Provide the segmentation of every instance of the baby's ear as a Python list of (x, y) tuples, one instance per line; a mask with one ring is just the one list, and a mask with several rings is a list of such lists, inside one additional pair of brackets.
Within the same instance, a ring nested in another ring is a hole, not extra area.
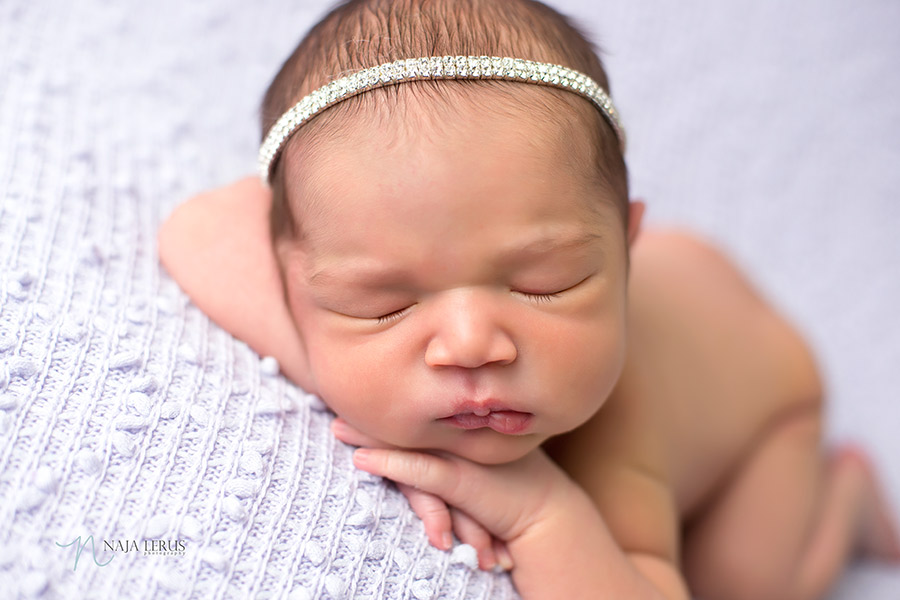
[(205, 192), (181, 204), (162, 225), (158, 233), (158, 246), (161, 262), (194, 303), (217, 324), (260, 354), (277, 358), (284, 374), (306, 388), (305, 358), (300, 339), (283, 296), (280, 277), (270, 238), (269, 215), (272, 200), (270, 189), (254, 177), (248, 177), (224, 187)]
[(629, 225), (627, 234), (629, 246), (633, 245), (640, 232), (643, 218), (645, 212), (646, 206), (644, 201), (636, 198), (629, 201)]

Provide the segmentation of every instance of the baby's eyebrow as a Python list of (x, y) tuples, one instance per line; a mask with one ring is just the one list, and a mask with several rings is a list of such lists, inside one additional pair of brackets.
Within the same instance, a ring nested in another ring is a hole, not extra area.
[(373, 287), (403, 281), (408, 274), (404, 269), (393, 267), (371, 267), (342, 265), (337, 267), (326, 267), (312, 274), (308, 280), (309, 285), (316, 286), (322, 286), (336, 282)]
[[(533, 239), (513, 244), (499, 250), (496, 255), (495, 264), (502, 268), (514, 268), (530, 260), (559, 252), (576, 251), (596, 241), (604, 239), (602, 235), (593, 232), (582, 231), (575, 233), (563, 233), (557, 232), (538, 236)], [(333, 283), (351, 283), (356, 286), (367, 287), (380, 287), (394, 285), (401, 285), (409, 280), (412, 272), (401, 267), (374, 263), (368, 264), (344, 264), (336, 266), (326, 266), (314, 272), (308, 279), (308, 284), (312, 286), (323, 286)]]
[(554, 252), (579, 249), (603, 238), (600, 234), (588, 231), (580, 231), (576, 233), (556, 233), (540, 236), (524, 243), (512, 244), (498, 253), (498, 262), (505, 263), (513, 263), (536, 256), (550, 254)]

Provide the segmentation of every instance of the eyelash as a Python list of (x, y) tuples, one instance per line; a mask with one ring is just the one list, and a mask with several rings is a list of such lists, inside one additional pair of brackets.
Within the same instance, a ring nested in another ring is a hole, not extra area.
[(405, 308), (380, 316), (376, 320), (377, 324), (384, 324), (398, 319), (405, 314), (410, 307), (405, 307)]
[(571, 290), (579, 286), (589, 279), (590, 275), (576, 283), (564, 289), (549, 293), (532, 293), (521, 291), (516, 291), (516, 293), (521, 294), (531, 301), (539, 304), (548, 303), (557, 298), (562, 294)]
[(559, 297), (562, 291), (558, 292), (550, 293), (531, 293), (522, 291), (518, 291), (518, 293), (524, 296), (530, 300), (540, 304), (543, 303), (549, 303), (554, 299)]
[[(566, 290), (559, 290), (561, 291), (550, 293), (533, 293), (522, 291), (515, 292), (538, 304), (548, 303), (557, 298)], [(388, 323), (398, 319), (404, 315), (411, 307), (405, 307), (405, 308), (377, 317), (376, 321), (379, 325)]]

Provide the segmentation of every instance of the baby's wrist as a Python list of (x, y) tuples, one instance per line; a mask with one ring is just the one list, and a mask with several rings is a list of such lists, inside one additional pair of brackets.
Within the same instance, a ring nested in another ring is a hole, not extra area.
[(576, 530), (583, 525), (594, 526), (596, 521), (605, 528), (599, 513), (593, 502), (584, 490), (561, 471), (561, 477), (555, 479), (547, 492), (547, 496), (539, 510), (535, 511), (520, 533), (507, 541), (513, 558), (517, 548), (535, 546), (540, 548), (545, 540), (553, 540), (560, 531)]

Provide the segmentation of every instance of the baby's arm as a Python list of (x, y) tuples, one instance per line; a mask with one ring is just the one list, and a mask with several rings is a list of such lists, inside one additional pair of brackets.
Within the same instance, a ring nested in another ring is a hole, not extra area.
[(303, 348), (284, 299), (280, 277), (272, 246), (268, 223), (272, 192), (255, 177), (249, 177), (196, 196), (181, 204), (161, 226), (158, 235), (158, 248), (161, 261), (171, 275), (197, 306), (221, 327), (264, 356), (273, 356), (278, 360), (285, 375), (309, 391)]
[(493, 466), (479, 465), (451, 455), (435, 455), (411, 451), (366, 448), (357, 452), (353, 459), (359, 468), (435, 495), (467, 514), (508, 546), (514, 566), (511, 576), (524, 599), (600, 597), (639, 599), (688, 599), (689, 593), (677, 567), (677, 521), (664, 486), (658, 486), (627, 469), (610, 473), (609, 487), (617, 492), (617, 517), (621, 519), (617, 534), (628, 536), (625, 551), (589, 496), (539, 449), (516, 462)]

